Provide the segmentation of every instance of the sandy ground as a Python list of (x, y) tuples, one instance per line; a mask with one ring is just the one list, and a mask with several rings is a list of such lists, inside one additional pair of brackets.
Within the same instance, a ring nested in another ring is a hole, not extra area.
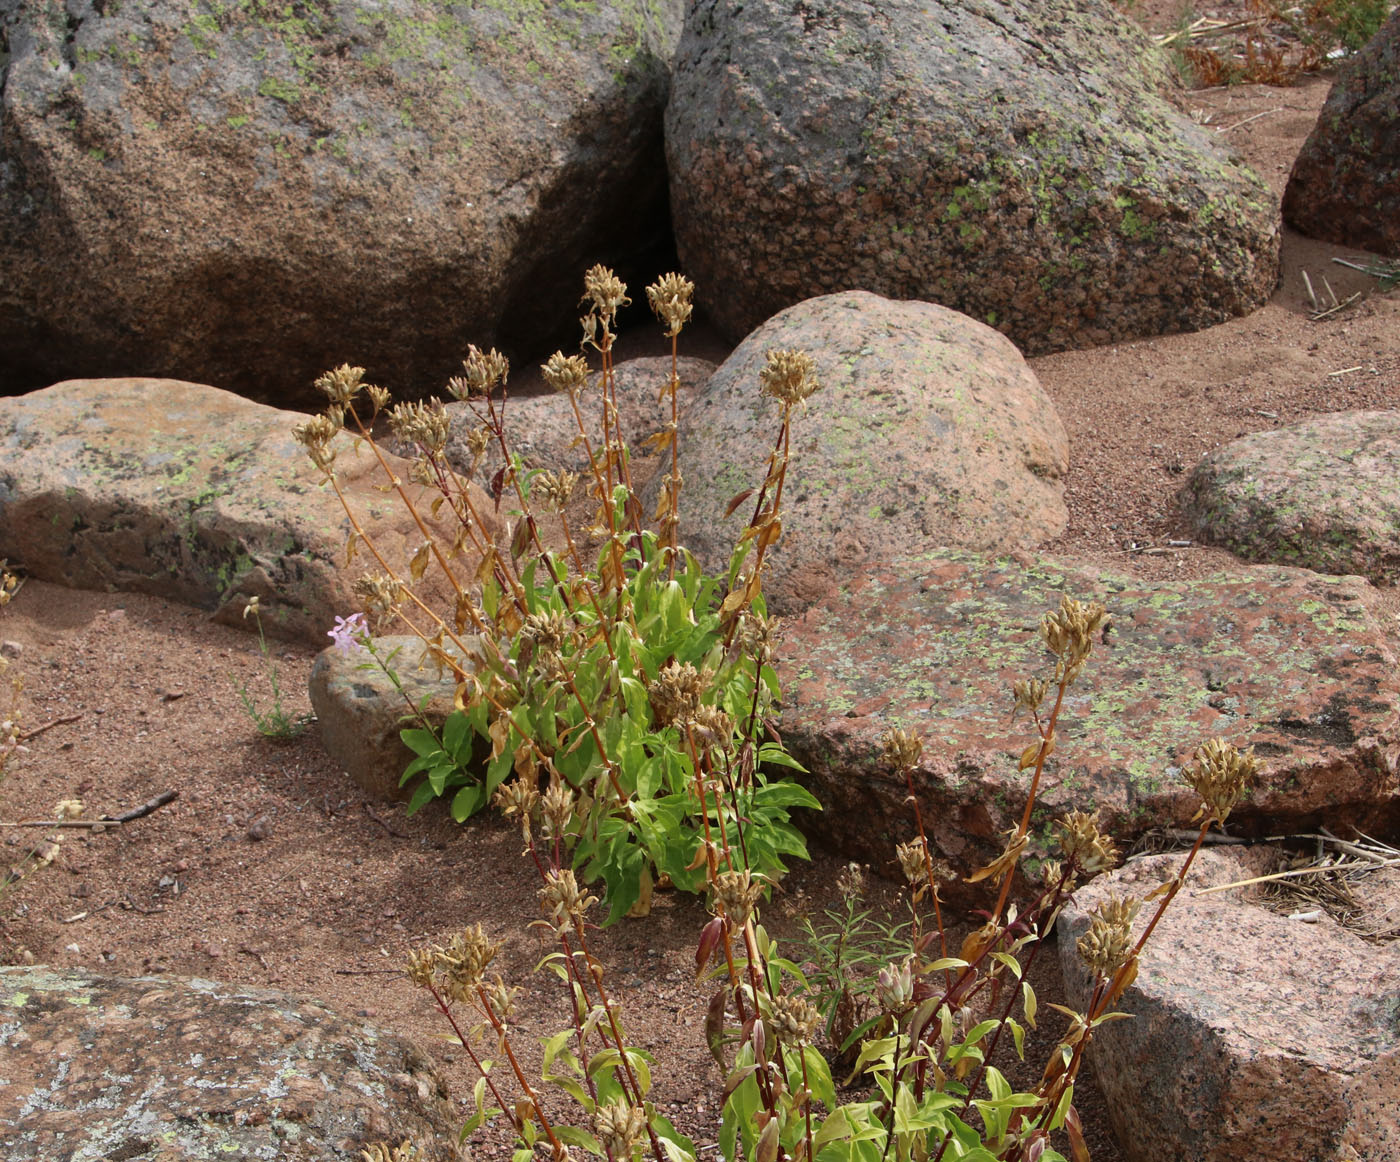
[[(0, 957), (135, 974), (158, 972), (207, 976), (303, 992), (413, 1036), (435, 1056), (457, 1095), (468, 1096), (473, 1078), (426, 1003), (397, 972), (405, 949), (478, 919), (507, 942), (498, 967), (519, 985), (530, 1028), (542, 1034), (560, 1027), (563, 1009), (545, 979), (530, 975), (541, 948), (524, 926), (537, 915), (534, 881), (513, 828), (489, 819), (459, 828), (437, 807), (407, 819), (396, 805), (367, 801), (323, 752), (314, 730), (283, 747), (259, 738), (239, 708), (236, 687), (245, 683), (264, 704), (269, 696), (255, 640), (192, 609), (138, 595), (77, 593), (30, 581), (0, 614), (0, 631), (25, 682), (23, 727), (35, 733), (3, 788), (3, 819), (47, 818), (58, 798), (81, 796), (94, 814), (118, 814), (170, 789), (180, 797), (147, 817), (101, 834), (69, 832), (55, 864), (0, 897)], [(1222, 550), (1167, 545), (1187, 539), (1173, 499), (1186, 471), (1209, 449), (1236, 436), (1326, 412), (1400, 406), (1400, 295), (1372, 295), (1373, 280), (1331, 261), (1364, 255), (1285, 235), (1283, 279), (1271, 302), (1253, 315), (1204, 331), (1033, 360), (1070, 433), (1073, 462), (1066, 486), (1071, 526), (1048, 550), (1149, 578), (1195, 577), (1235, 564)], [(705, 991), (692, 982), (693, 949), (706, 914), (695, 901), (662, 894), (651, 917), (598, 934), (598, 947), (625, 1006), (633, 1039), (658, 1054), (658, 1103), (693, 1134), (712, 1134), (720, 1080), (702, 1042)], [(1277, 191), (1326, 94), (1329, 80), (1315, 77), (1289, 89), (1248, 86), (1189, 94), (1192, 115), (1238, 148)], [(794, 953), (792, 916), (832, 905), (839, 860), (821, 853), (787, 881), (766, 916)], [(311, 652), (278, 644), (274, 653), (291, 710), (304, 712)], [(1101, 1100), (1089, 1082), (1079, 1096), (1096, 1162), (1120, 1159)], [(1323, 320), (1311, 320), (1301, 274), (1304, 269), (1343, 299), (1360, 290), (1363, 300)], [(1062, 992), (1052, 947), (1033, 969), (1043, 1006)], [(4, 862), (13, 862), (40, 833), (13, 828), (5, 836)], [(713, 337), (702, 333), (686, 347), (688, 353), (723, 357)], [(873, 906), (892, 904), (889, 887), (875, 885)], [(506, 1156), (489, 1137), (478, 1156)], [(1164, 4), (1146, 7), (1149, 18), (1169, 15)], [(1388, 614), (1393, 595), (1376, 595)]]

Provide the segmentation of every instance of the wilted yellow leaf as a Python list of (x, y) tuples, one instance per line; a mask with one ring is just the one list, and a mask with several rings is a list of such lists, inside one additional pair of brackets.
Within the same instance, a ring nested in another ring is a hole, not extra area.
[(431, 543), (425, 542), (415, 553), (410, 563), (410, 573), (413, 580), (417, 581), (421, 579), (425, 572), (429, 563), (431, 551)]

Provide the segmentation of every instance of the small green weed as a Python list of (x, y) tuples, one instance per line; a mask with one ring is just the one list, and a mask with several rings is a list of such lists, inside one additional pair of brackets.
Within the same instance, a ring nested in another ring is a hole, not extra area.
[(257, 625), (260, 651), (269, 683), (272, 700), (271, 708), (264, 712), (244, 682), (236, 683), (239, 698), (245, 712), (261, 735), (275, 742), (286, 743), (296, 738), (314, 718), (310, 714), (292, 715), (284, 707), (278, 669), (265, 636), (260, 616), (259, 599), (255, 596), (250, 600), (243, 613), (245, 620), (251, 613)]

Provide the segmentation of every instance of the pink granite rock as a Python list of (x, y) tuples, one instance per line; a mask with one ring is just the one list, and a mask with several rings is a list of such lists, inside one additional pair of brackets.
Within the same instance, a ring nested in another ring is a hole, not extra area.
[(108, 1162), (209, 1162), (231, 1158), (285, 1162), (359, 1162), (362, 1151), (375, 1142), (418, 1144), (425, 1162), (458, 1162), (457, 1128), (444, 1085), (420, 1050), (396, 1035), (338, 1015), (320, 1003), (278, 991), (175, 977), (120, 978), (38, 967), (0, 969), (0, 1130), (6, 1162)]
[[(510, 397), (506, 411), (506, 433), (511, 450), (520, 454), (526, 467), (582, 473), (588, 470), (587, 452), (578, 440), (577, 421), (566, 395), (552, 392), (544, 395)], [(670, 422), (670, 398), (657, 399), (671, 375), (671, 360), (668, 356), (631, 359), (617, 365), (615, 372), (618, 406), (625, 439), (635, 462), (649, 453), (643, 442)], [(717, 366), (705, 359), (682, 357), (676, 362), (680, 385), (677, 392), (678, 409), (683, 413), (696, 391), (708, 380)], [(479, 423), (466, 403), (446, 404), (453, 420), (447, 455), (463, 468), (471, 461), (462, 437)], [(597, 450), (602, 408), (595, 374), (582, 398), (581, 408), (590, 439)], [(485, 480), (503, 463), (498, 450), (493, 444), (484, 456), (476, 479)]]
[[(1325, 917), (1311, 924), (1264, 909), (1247, 888), (1196, 896), (1203, 887), (1232, 883), (1258, 873), (1232, 854), (1206, 849), (1144, 951), (1137, 979), (1115, 1007), (1134, 1019), (1107, 1023), (1096, 1032), (1089, 1058), (1125, 1155), (1132, 1162), (1178, 1159), (1198, 1162), (1394, 1162), (1400, 1159), (1400, 944), (1368, 944)], [(1183, 856), (1163, 855), (1135, 862), (1082, 888), (1058, 922), (1061, 961), (1071, 1005), (1084, 1007), (1092, 983), (1074, 945), (1088, 925), (1087, 911), (1109, 891), (1141, 897), (1174, 872)], [(1139, 933), (1151, 915), (1149, 904), (1137, 921)]]
[(1360, 574), (1380, 585), (1400, 581), (1400, 410), (1342, 412), (1314, 418), (1281, 429), (1248, 434), (1213, 450), (1198, 463), (1181, 492), (1181, 502), (1192, 531), (1199, 539), (1224, 546), (1247, 560), (1303, 566), (1320, 572)]
[(408, 701), (438, 728), (454, 707), (455, 684), (449, 671), (445, 675), (431, 659), (425, 661), (421, 638), (394, 634), (374, 639), (375, 652), (393, 668), (398, 687), (366, 653), (346, 653), (330, 647), (317, 656), (309, 681), (310, 698), (324, 748), (365, 792), (384, 799), (409, 798), (414, 786), (400, 787), (400, 776), (415, 756), (401, 740), (400, 730), (413, 725)]
[[(946, 546), (995, 551), (1031, 547), (1058, 535), (1068, 521), (1060, 481), (1068, 467), (1068, 440), (1053, 404), (1015, 347), (995, 330), (965, 316), (927, 302), (897, 302), (865, 292), (848, 292), (807, 300), (776, 315), (747, 337), (695, 396), (680, 426), (680, 455), (686, 482), (681, 500), (681, 539), (712, 571), (723, 568), (754, 507), (752, 499), (725, 518), (733, 496), (762, 483), (778, 427), (778, 407), (760, 392), (759, 376), (770, 348), (801, 348), (812, 354), (822, 386), (795, 416), (782, 509), (783, 532), (763, 585), (772, 611), (797, 613), (876, 562)], [(644, 510), (653, 512), (660, 482), (654, 479), (643, 499)]]
[[(22, 564), (37, 578), (76, 587), (138, 591), (172, 598), (214, 611), (217, 620), (252, 626), (241, 618), (249, 598), (258, 597), (267, 631), (323, 645), (334, 618), (359, 608), (350, 584), (368, 566), (365, 552), (346, 568), (347, 517), (291, 432), (305, 416), (254, 403), (216, 388), (169, 379), (70, 380), (22, 397), (0, 399), (0, 556)], [(403, 570), (424, 538), (395, 498), (378, 489), (383, 480), (370, 453), (342, 435), (337, 469), (357, 511), (391, 563)], [(392, 468), (407, 480), (408, 463), (393, 458)]]
[(1400, 809), (1396, 762), (1400, 715), (1394, 655), (1366, 601), (1372, 589), (1358, 578), (1327, 578), (1301, 569), (1256, 568), (1189, 582), (1147, 583), (1058, 560), (932, 553), (865, 570), (782, 631), (783, 740), (810, 772), (803, 780), (826, 809), (809, 821), (815, 838), (866, 862), (892, 870), (894, 844), (914, 834), (904, 783), (880, 758), (881, 738), (895, 726), (920, 733), (926, 744), (914, 781), (941, 855), (966, 873), (1001, 853), (1005, 830), (1019, 821), (1029, 780), (1016, 761), (1033, 734), (1023, 719), (1012, 722), (1011, 683), (1018, 678), (1046, 676), (1050, 661), (1036, 627), (1064, 594), (1105, 603), (1113, 620), (1082, 677), (1071, 687), (1033, 821), (1033, 847), (1047, 831), (1050, 816), (1074, 809), (1100, 809), (1106, 827), (1125, 844), (1152, 826), (1187, 826), (1198, 802), (1178, 774), (1196, 748), (1215, 735), (1257, 750), (1264, 774), (1230, 821), (1239, 834), (1271, 834), (1318, 825), (1386, 828)]

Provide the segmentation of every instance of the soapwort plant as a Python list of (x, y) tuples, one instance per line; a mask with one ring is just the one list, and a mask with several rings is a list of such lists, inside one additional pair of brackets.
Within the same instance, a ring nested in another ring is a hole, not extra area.
[[(391, 404), (387, 390), (364, 382), (362, 369), (343, 366), (318, 380), (331, 406), (296, 429), (296, 436), (344, 504), (351, 523), (346, 562), (365, 552), (375, 567), (354, 585), (376, 630), (396, 620), (424, 643), (424, 658), (455, 681), (455, 708), (439, 729), (422, 716), (401, 735), (416, 756), (403, 779), (419, 779), (409, 810), (443, 796), (460, 822), (486, 807), (511, 777), (541, 788), (558, 785), (570, 793), (578, 816), (569, 830), (571, 864), (584, 883), (602, 882), (608, 922), (645, 912), (658, 879), (690, 892), (704, 890), (717, 851), (741, 847), (743, 864), (768, 883), (785, 873), (785, 859), (807, 853), (790, 811), (818, 806), (809, 792), (770, 773), (797, 767), (767, 726), (778, 692), (762, 586), (765, 556), (781, 534), (780, 510), (795, 415), (818, 385), (810, 357), (798, 351), (770, 351), (758, 387), (779, 404), (778, 434), (760, 486), (736, 497), (731, 510), (757, 496), (725, 572), (711, 577), (678, 542), (681, 475), (677, 446), (677, 339), (691, 315), (692, 285), (677, 273), (663, 276), (646, 293), (671, 342), (670, 422), (650, 443), (664, 463), (653, 529), (647, 528), (618, 409), (614, 356), (617, 312), (629, 302), (624, 283), (600, 265), (585, 275), (582, 351), (596, 359), (556, 352), (543, 366), (544, 379), (568, 402), (589, 467), (584, 480), (567, 471), (530, 471), (512, 450), (507, 426), (509, 366), (501, 354), (473, 348), (446, 390), (475, 416), (461, 459), (448, 455), (451, 424), (441, 401)], [(391, 561), (353, 510), (337, 476), (336, 459), (348, 443), (344, 431), (367, 449), (423, 537), (407, 564)], [(396, 471), (373, 433), (381, 420), (412, 457), (407, 479)], [(503, 537), (491, 536), (501, 506), (507, 511)], [(483, 480), (488, 448), (502, 466)], [(596, 410), (596, 430), (585, 420), (585, 408)], [(434, 603), (430, 584), (446, 597)]]

